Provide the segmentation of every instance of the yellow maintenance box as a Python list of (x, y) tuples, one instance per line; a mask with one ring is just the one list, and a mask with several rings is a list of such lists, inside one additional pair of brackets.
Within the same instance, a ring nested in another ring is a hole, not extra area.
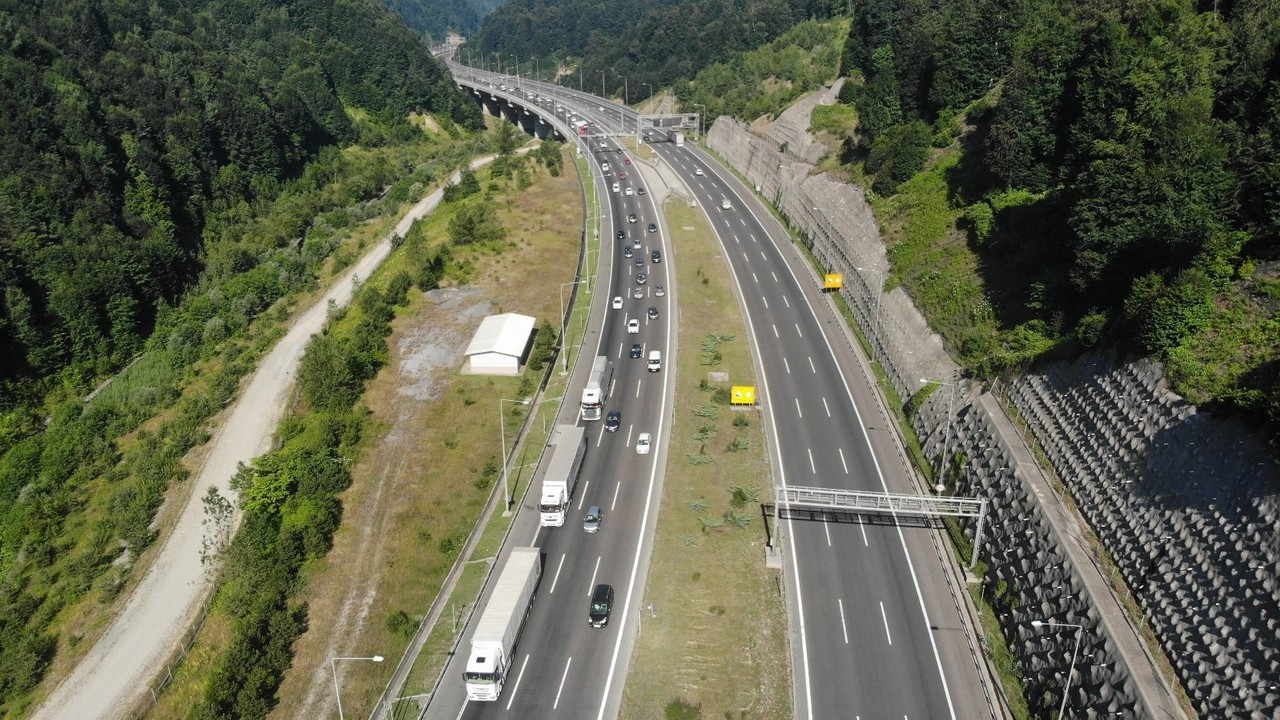
[(755, 386), (731, 386), (731, 405), (755, 405)]
[(843, 273), (829, 273), (825, 274), (824, 283), (824, 288), (828, 290), (837, 290), (843, 287)]

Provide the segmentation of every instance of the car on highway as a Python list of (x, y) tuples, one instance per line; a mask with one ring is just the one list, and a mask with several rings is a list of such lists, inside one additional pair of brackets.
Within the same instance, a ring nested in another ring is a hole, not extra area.
[(727, 210), (732, 208), (732, 204), (728, 198), (722, 198), (721, 209)]
[(612, 307), (614, 310), (618, 310), (622, 309), (623, 305), (623, 298), (620, 296), (615, 296), (612, 301)]
[(628, 174), (624, 171), (625, 172), (620, 172), (618, 176), (620, 180), (625, 180), (628, 178)]
[(616, 432), (620, 426), (620, 422), (621, 416), (620, 411), (615, 410), (609, 412), (606, 416), (604, 427), (605, 430), (611, 432)]
[(628, 157), (624, 159), (624, 164), (629, 166), (632, 165), (632, 160)]
[(591, 534), (598, 533), (602, 520), (602, 513), (599, 506), (590, 506), (587, 511), (586, 515), (584, 516), (583, 527), (584, 532)]
[(636, 190), (637, 194), (643, 197), (646, 193), (645, 189), (642, 187), (638, 187)]
[(619, 183), (615, 182), (612, 185), (612, 192), (617, 193), (620, 191), (620, 187)]
[(705, 175), (704, 172), (702, 168), (699, 167), (695, 169), (695, 175), (701, 177)]
[(625, 239), (626, 235), (626, 231), (620, 229), (616, 231), (616, 237), (619, 241)]
[(627, 334), (638, 334), (640, 329), (640, 325), (639, 320), (634, 318), (629, 320), (627, 324)]
[(611, 613), (614, 597), (613, 588), (607, 584), (598, 584), (595, 588), (592, 595), (589, 610), (588, 620), (591, 627), (602, 628), (607, 626)]
[(628, 215), (628, 222), (631, 223), (636, 223), (637, 221), (637, 215), (634, 213), (632, 213)]
[(629, 185), (625, 190), (625, 195), (629, 196), (633, 195), (633, 190)]
[(655, 296), (660, 297), (664, 297), (666, 293), (665, 292), (665, 287), (661, 285), (657, 285), (654, 289)]
[(649, 223), (647, 227), (647, 233), (657, 233), (657, 227), (655, 223)]
[(655, 320), (659, 318), (659, 312), (657, 306), (650, 306), (647, 311), (647, 318), (651, 320)]
[(655, 264), (661, 263), (661, 253), (657, 250), (652, 250), (651, 257), (650, 261)]
[(610, 170), (610, 165), (607, 161), (601, 163), (601, 168), (602, 172), (609, 172)]
[(646, 432), (639, 435), (635, 446), (637, 454), (649, 454), (651, 449), (651, 434)]
[(634, 256), (634, 251), (631, 245), (626, 245), (623, 249), (623, 253), (625, 258), (630, 258)]
[(636, 278), (635, 278), (638, 285), (644, 285), (647, 281), (647, 275), (644, 273), (637, 273)]
[(633, 343), (630, 348), (629, 355), (630, 358), (635, 359), (642, 357), (643, 351), (643, 346), (638, 343)]
[(661, 372), (661, 351), (655, 350), (649, 353), (647, 365), (647, 371), (652, 373), (653, 372)]
[(636, 287), (633, 291), (633, 298), (638, 299), (642, 299), (645, 294), (643, 287)]

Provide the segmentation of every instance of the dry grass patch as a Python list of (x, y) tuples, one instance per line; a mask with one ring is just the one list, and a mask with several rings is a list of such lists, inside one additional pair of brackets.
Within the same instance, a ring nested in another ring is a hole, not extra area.
[[(756, 384), (744, 325), (719, 247), (701, 214), (681, 203), (667, 203), (667, 226), (672, 229), (679, 298), (679, 347), (675, 414), (665, 486), (646, 591), (657, 607), (644, 615), (624, 694), (620, 717), (641, 720), (662, 717), (670, 704), (679, 700), (699, 708), (703, 718), (775, 718), (791, 716), (791, 678), (785, 607), (780, 588), (780, 573), (764, 567), (765, 536), (759, 503), (769, 497), (772, 482), (759, 414), (753, 410), (732, 410), (727, 404), (728, 384)], [(728, 373), (729, 382), (708, 382), (708, 372)]]

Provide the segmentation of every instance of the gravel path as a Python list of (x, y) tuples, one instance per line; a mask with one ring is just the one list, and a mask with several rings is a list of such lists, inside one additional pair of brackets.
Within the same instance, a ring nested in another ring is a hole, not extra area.
[[(248, 463), (271, 448), (275, 429), (291, 390), (296, 370), (310, 337), (323, 328), (329, 302), (343, 308), (351, 299), (354, 277), (367, 278), (391, 252), (390, 235), (359, 259), (316, 304), (309, 308), (263, 361), (211, 442), (212, 447), (195, 477), (186, 503), (171, 534), (164, 540), (156, 559), (107, 630), (66, 680), (45, 700), (32, 717), (41, 720), (127, 717), (142, 702), (198, 615), (202, 604), (213, 588), (213, 581), (199, 560), (204, 532), (203, 498), (210, 486), (230, 497), (229, 482), (240, 463)], [(442, 193), (439, 189), (412, 207), (394, 230), (403, 237), (413, 222), (438, 207)], [(471, 165), (475, 169), (493, 160), (492, 155), (474, 160)]]

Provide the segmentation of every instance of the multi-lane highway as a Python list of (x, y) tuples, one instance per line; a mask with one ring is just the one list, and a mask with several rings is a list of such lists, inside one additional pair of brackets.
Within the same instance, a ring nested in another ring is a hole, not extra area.
[[(590, 445), (565, 527), (537, 528), (539, 473), (519, 510), (508, 546), (539, 546), (544, 554), (544, 575), (516, 653), (514, 670), (497, 702), (466, 702), (462, 678), (467, 646), (465, 640), (428, 707), (428, 718), (590, 718), (616, 715), (647, 558), (661, 487), (671, 394), (666, 361), (674, 350), (669, 308), (674, 292), (669, 279), (664, 227), (648, 193), (638, 194), (644, 185), (628, 154), (609, 138), (599, 137), (583, 143), (606, 212), (601, 225), (599, 274), (591, 295), (579, 295), (593, 306), (576, 372), (558, 422), (584, 424)], [(605, 411), (620, 410), (622, 418), (617, 432), (605, 432), (603, 421), (578, 421), (578, 398), (593, 357), (604, 354), (614, 361), (615, 371)], [(605, 629), (587, 626), (589, 596), (598, 582), (613, 585), (616, 605)], [(605, 517), (598, 533), (586, 534), (581, 524), (587, 507), (600, 505)], [(653, 452), (640, 456), (635, 447), (640, 432), (654, 435)], [(647, 357), (650, 350), (662, 351), (663, 371), (647, 372)], [(632, 319), (638, 320), (638, 332), (627, 331)], [(625, 245), (632, 245), (631, 258), (621, 254)], [(632, 344), (640, 345), (639, 357), (632, 357)], [(652, 263), (652, 251), (659, 251), (661, 262)]]
[[(785, 520), (782, 529), (793, 642), (796, 716), (803, 718), (989, 718), (984, 676), (973, 659), (972, 640), (953, 598), (962, 590), (950, 585), (931, 530), (846, 518), (812, 521)], [(883, 492), (913, 492), (908, 471), (899, 460), (864, 371), (849, 347), (839, 340), (838, 318), (789, 244), (787, 233), (736, 179), (696, 147), (663, 142), (652, 145), (662, 163), (679, 175), (708, 217), (727, 258), (747, 319), (760, 377), (778, 483)], [(518, 717), (597, 717), (594, 707), (578, 704), (566, 713), (558, 668), (607, 661), (607, 665), (562, 682), (576, 694), (594, 698), (602, 715), (611, 717), (626, 649), (612, 642), (609, 657), (600, 656), (598, 636), (572, 627), (583, 624), (594, 558), (589, 540), (567, 537), (562, 528), (548, 544), (548, 580), (556, 574), (563, 540), (575, 547), (578, 581), (579, 616), (565, 620), (564, 634), (526, 634), (521, 651), (551, 665), (540, 670), (536, 693), (519, 687), (510, 707), (522, 710)], [(555, 97), (598, 126), (634, 133), (637, 114), (589, 95), (557, 88)], [(627, 402), (648, 402), (640, 412), (649, 425), (660, 424), (665, 409), (656, 390), (646, 401), (641, 393)], [(635, 198), (610, 193), (613, 219), (626, 217)], [(618, 344), (621, 324), (605, 321), (602, 348)], [(654, 507), (653, 482), (661, 466), (649, 463), (646, 509)], [(616, 266), (608, 274), (615, 287), (625, 287), (628, 267)], [(524, 82), (521, 94), (550, 92), (548, 87)], [(646, 224), (655, 211), (641, 202)], [(507, 695), (496, 705), (506, 709)]]

